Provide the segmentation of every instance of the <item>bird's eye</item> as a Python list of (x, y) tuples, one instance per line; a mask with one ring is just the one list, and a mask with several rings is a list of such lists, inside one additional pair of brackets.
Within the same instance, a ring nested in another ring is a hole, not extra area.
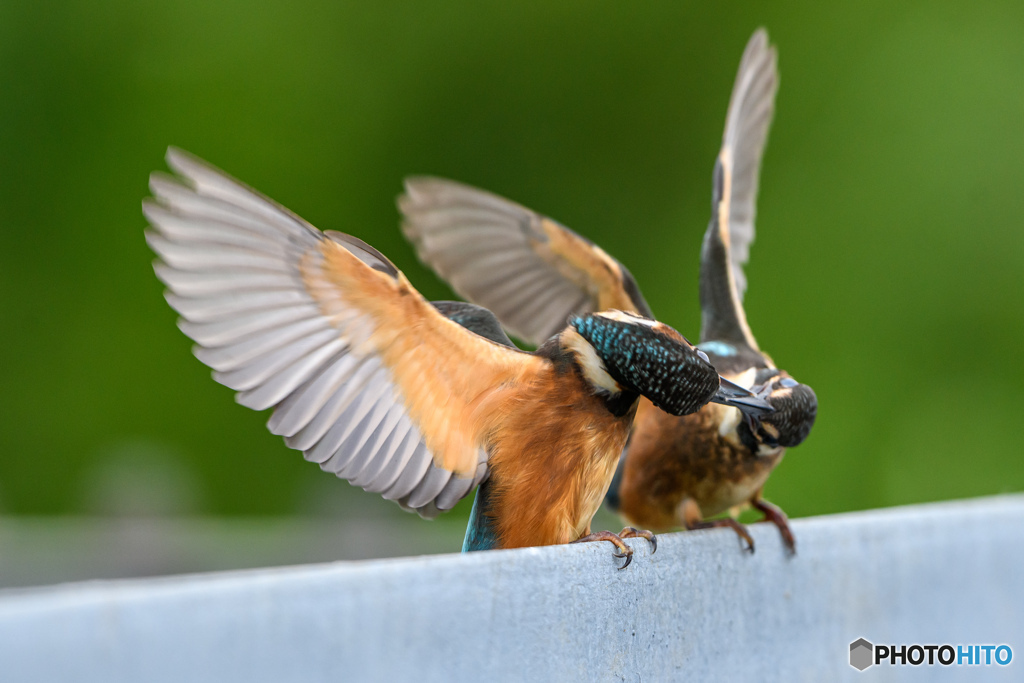
[(781, 387), (786, 388), (792, 388), (798, 385), (798, 383), (795, 379), (787, 377), (782, 379), (779, 383)]

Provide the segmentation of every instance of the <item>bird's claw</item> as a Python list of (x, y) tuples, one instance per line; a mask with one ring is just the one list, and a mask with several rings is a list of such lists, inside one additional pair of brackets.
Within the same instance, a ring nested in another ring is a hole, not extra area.
[(619, 534), (620, 538), (641, 537), (647, 539), (650, 543), (652, 547), (651, 555), (652, 555), (657, 551), (658, 543), (656, 535), (648, 530), (639, 530), (630, 526), (626, 526)]
[(639, 530), (632, 527), (626, 527), (619, 535), (608, 531), (595, 532), (577, 539), (571, 543), (602, 541), (607, 541), (613, 544), (619, 552), (613, 552), (613, 557), (626, 560), (619, 569), (624, 569), (632, 563), (633, 551), (629, 546), (624, 543), (623, 538), (642, 537), (650, 541), (653, 546), (652, 555), (657, 546), (656, 537), (651, 532)]
[(778, 528), (785, 546), (790, 555), (796, 555), (795, 538), (789, 526), (787, 517), (781, 509), (759, 497), (751, 502), (752, 507), (763, 513), (764, 517), (761, 521), (769, 522), (773, 524)]
[(693, 521), (686, 523), (686, 528), (691, 530), (721, 527), (727, 527), (732, 529), (747, 546), (743, 549), (753, 554), (755, 551), (755, 545), (753, 539), (745, 526), (741, 524), (731, 517), (726, 517), (719, 519)]

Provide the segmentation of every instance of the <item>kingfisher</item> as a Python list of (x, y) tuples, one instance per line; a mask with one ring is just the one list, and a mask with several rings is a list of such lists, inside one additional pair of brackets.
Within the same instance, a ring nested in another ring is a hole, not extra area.
[[(725, 378), (748, 389), (775, 409), (767, 414), (712, 402), (689, 415), (670, 415), (644, 396), (606, 502), (630, 524), (654, 529), (732, 527), (752, 552), (755, 545), (747, 529), (734, 518), (742, 507), (751, 506), (778, 527), (788, 551), (795, 552), (795, 541), (784, 512), (762, 497), (763, 485), (786, 451), (806, 440), (817, 415), (817, 399), (812, 388), (795, 380), (760, 349), (750, 329), (742, 303), (747, 284), (743, 271), (753, 239), (759, 169), (773, 113), (778, 80), (776, 51), (763, 28), (754, 33), (743, 54), (728, 108), (722, 146), (714, 164), (712, 214), (702, 245), (699, 286), (702, 323), (698, 348)], [(415, 244), (419, 257), (464, 298), (491, 309), (505, 328), (524, 341), (537, 345), (557, 330), (567, 317), (608, 309), (628, 311), (649, 318), (655, 318), (629, 270), (595, 244), (553, 220), (493, 194), (442, 178), (407, 178), (405, 194), (398, 199), (405, 235)], [(728, 517), (709, 519), (728, 510)]]
[(236, 401), (255, 410), (273, 409), (267, 428), (322, 469), (430, 519), (450, 508), (479, 485), (465, 550), (523, 547), (586, 541), (610, 541), (628, 566), (633, 552), (621, 539), (639, 535), (657, 544), (651, 532), (628, 528), (619, 533), (590, 531), (591, 520), (607, 491), (642, 395), (673, 415), (691, 414), (713, 399), (741, 406), (753, 415), (772, 410), (762, 399), (720, 377), (706, 357), (669, 326), (636, 314), (614, 310), (576, 314), (532, 354), (513, 347), (491, 311), (467, 304), (426, 301), (389, 259), (364, 241), (337, 231), (322, 232), (283, 207), (188, 153), (170, 148), (166, 160), (177, 176), (153, 173), (143, 209), (150, 225), (145, 239), (159, 257), (154, 266), (169, 305), (180, 314), (179, 328), (195, 342), (195, 356), (214, 370), (213, 379), (236, 391)]

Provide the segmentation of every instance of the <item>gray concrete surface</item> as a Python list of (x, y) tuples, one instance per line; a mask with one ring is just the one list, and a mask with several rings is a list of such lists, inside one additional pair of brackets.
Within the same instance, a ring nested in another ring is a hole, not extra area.
[[(800, 554), (787, 558), (773, 527), (755, 525), (756, 555), (740, 552), (734, 535), (726, 530), (664, 535), (655, 556), (637, 539), (634, 565), (620, 572), (606, 544), (315, 565), (153, 579), (82, 583), (0, 592), (0, 679), (4, 681), (340, 681), (387, 680), (444, 681), (641, 681), (1024, 680), (1024, 495), (798, 520), (794, 523)], [(862, 673), (848, 666), (849, 644), (861, 636), (876, 644), (1010, 644), (1015, 659), (1008, 667), (875, 666)]]

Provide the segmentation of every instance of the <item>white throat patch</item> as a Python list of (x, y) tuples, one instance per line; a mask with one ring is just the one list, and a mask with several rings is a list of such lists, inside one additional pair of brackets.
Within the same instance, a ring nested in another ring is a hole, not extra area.
[[(728, 435), (732, 435), (733, 440), (737, 442), (739, 441), (736, 431), (742, 419), (742, 414), (740, 410), (731, 406), (720, 406), (725, 410), (725, 414), (719, 425), (719, 434), (724, 437)], [(756, 375), (756, 369), (751, 368), (738, 375), (726, 377), (727, 379), (744, 388), (749, 390), (752, 386)]]

